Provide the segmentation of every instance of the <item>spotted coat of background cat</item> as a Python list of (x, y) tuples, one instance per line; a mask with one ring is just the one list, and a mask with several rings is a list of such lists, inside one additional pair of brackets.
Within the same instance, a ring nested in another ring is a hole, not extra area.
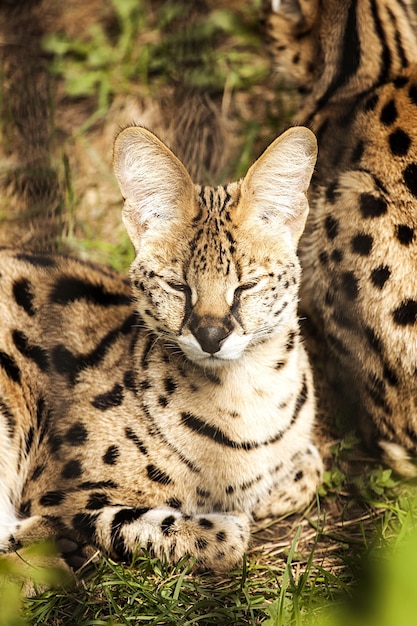
[(172, 562), (189, 553), (201, 564), (221, 571), (239, 563), (248, 542), (250, 520), (297, 510), (310, 502), (322, 475), (322, 461), (313, 442), (315, 403), (310, 366), (299, 335), (297, 306), (300, 269), (295, 250), (308, 212), (306, 193), (316, 158), (316, 139), (309, 129), (295, 127), (277, 139), (255, 163), (242, 181), (218, 188), (195, 186), (180, 161), (150, 132), (137, 126), (124, 129), (115, 141), (114, 168), (125, 200), (124, 221), (136, 251), (129, 281), (104, 268), (68, 258), (30, 254), (23, 250), (0, 250), (0, 445), (0, 549), (16, 549), (29, 542), (47, 536), (71, 538), (78, 544), (92, 544), (120, 558), (129, 558), (139, 546)]
[(417, 453), (417, 43), (414, 13), (406, 0), (273, 0), (265, 2), (267, 34), (278, 70), (299, 85), (302, 95), (296, 121), (312, 128), (317, 134), (319, 149), (317, 169), (310, 188), (310, 214), (300, 248), (304, 279), (301, 291), (302, 308), (314, 321), (341, 366), (349, 396), (359, 401), (358, 411), (369, 441), (377, 441), (395, 467), (406, 474), (415, 472), (404, 451)]

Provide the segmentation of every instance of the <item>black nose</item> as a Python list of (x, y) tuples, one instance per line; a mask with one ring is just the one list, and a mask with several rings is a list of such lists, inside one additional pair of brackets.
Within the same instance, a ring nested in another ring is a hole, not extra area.
[(197, 340), (204, 351), (210, 354), (214, 354), (219, 351), (223, 342), (231, 332), (223, 326), (217, 325), (203, 325), (192, 331)]

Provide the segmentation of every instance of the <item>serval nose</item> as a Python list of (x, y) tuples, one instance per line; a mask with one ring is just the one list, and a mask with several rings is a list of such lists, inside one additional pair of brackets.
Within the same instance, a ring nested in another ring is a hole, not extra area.
[(231, 323), (227, 319), (221, 319), (213, 317), (205, 316), (201, 318), (197, 316), (193, 316), (189, 326), (191, 331), (197, 340), (204, 352), (212, 355), (220, 351), (222, 345), (233, 329)]

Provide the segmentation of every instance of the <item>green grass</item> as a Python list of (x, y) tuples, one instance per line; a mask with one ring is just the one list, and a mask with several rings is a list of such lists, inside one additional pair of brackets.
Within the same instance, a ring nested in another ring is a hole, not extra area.
[[(155, 11), (148, 0), (111, 0), (114, 9), (115, 19), (112, 27), (107, 29), (99, 23), (94, 23), (77, 38), (70, 38), (62, 33), (52, 33), (44, 39), (42, 48), (52, 56), (51, 73), (63, 79), (66, 94), (71, 98), (92, 98), (96, 101), (94, 113), (79, 129), (80, 134), (106, 114), (115, 95), (157, 96), (160, 89), (174, 81), (181, 81), (189, 87), (197, 87), (211, 93), (221, 93), (227, 90), (247, 90), (267, 77), (268, 67), (263, 56), (259, 54), (261, 43), (256, 29), (255, 12), (258, 2), (253, 3), (237, 13), (226, 8), (214, 10), (200, 16), (187, 26), (191, 5), (180, 1), (163, 2)], [(225, 46), (220, 44), (227, 39), (234, 45)]]
[[(303, 514), (258, 525), (254, 538), (254, 544), (240, 568), (223, 576), (193, 570), (193, 559), (184, 559), (174, 567), (140, 552), (131, 564), (116, 563), (104, 555), (97, 555), (78, 575), (78, 585), (52, 589), (24, 601), (18, 593), (21, 583), (18, 568), (10, 569), (7, 556), (0, 558), (0, 579), (4, 582), (0, 616), (0, 626), (62, 625), (189, 624), (217, 625), (312, 626), (389, 626), (393, 623), (409, 626), (417, 623), (417, 583), (414, 573), (417, 560), (417, 495), (413, 486), (391, 479), (389, 485), (375, 490), (373, 477), (387, 471), (376, 467), (368, 480), (361, 478), (362, 492), (357, 491), (357, 481), (345, 481), (343, 490), (356, 489), (356, 496), (329, 492)], [(41, 568), (33, 571), (36, 584), (51, 583), (51, 574)], [(402, 615), (403, 621), (392, 622), (393, 615)], [(355, 514), (348, 508), (355, 504)]]

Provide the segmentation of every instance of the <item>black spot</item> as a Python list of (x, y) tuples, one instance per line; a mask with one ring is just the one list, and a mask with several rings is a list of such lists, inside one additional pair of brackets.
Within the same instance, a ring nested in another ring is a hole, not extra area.
[(40, 504), (45, 507), (54, 506), (60, 505), (65, 499), (66, 494), (62, 491), (49, 491), (44, 494), (40, 499)]
[(371, 328), (367, 326), (364, 329), (365, 335), (370, 346), (373, 350), (379, 354), (382, 354), (383, 350), (383, 346), (381, 341), (377, 336), (372, 328)]
[(116, 483), (110, 480), (104, 481), (86, 481), (82, 483), (78, 484), (78, 488), (82, 490), (91, 490), (96, 489), (94, 490), (109, 489), (115, 489), (119, 486)]
[(383, 372), (384, 379), (387, 381), (390, 386), (394, 387), (398, 386), (399, 382), (398, 378), (394, 371), (387, 365), (385, 363), (384, 367)]
[(147, 379), (140, 381), (139, 385), (141, 390), (144, 391), (145, 391), (152, 388), (152, 383), (148, 380)]
[(362, 193), (360, 196), (360, 210), (364, 218), (372, 218), (381, 216), (387, 212), (387, 203), (383, 198), (375, 196), (369, 193)]
[(385, 383), (374, 374), (369, 375), (369, 382), (366, 386), (367, 393), (370, 397), (375, 405), (383, 410), (387, 414), (391, 414), (391, 409), (387, 403), (385, 397), (386, 390), (385, 389)]
[(27, 501), (22, 502), (19, 508), (19, 516), (25, 518), (25, 517), (29, 517), (31, 515), (31, 511), (32, 505), (31, 500), (27, 500)]
[(172, 531), (172, 527), (176, 520), (175, 516), (171, 515), (164, 518), (164, 519), (161, 523), (161, 527), (162, 533), (166, 536), (170, 535)]
[(7, 424), (8, 434), (11, 439), (14, 435), (16, 426), (16, 421), (15, 417), (12, 412), (11, 408), (2, 400), (0, 400), (0, 413), (2, 417), (6, 420)]
[(415, 448), (417, 441), (417, 434), (414, 429), (412, 429), (410, 425), (406, 425), (408, 426), (405, 428), (405, 432), (409, 438), (410, 438)]
[(296, 482), (300, 481), (303, 477), (304, 475), (302, 470), (300, 470), (295, 474), (294, 478), (294, 482)]
[(119, 448), (115, 445), (111, 445), (107, 450), (103, 456), (103, 462), (108, 465), (115, 465), (120, 455), (120, 453)]
[(36, 312), (34, 305), (34, 296), (31, 283), (26, 279), (21, 279), (14, 282), (13, 287), (13, 294), (16, 302), (29, 316), (33, 317)]
[(196, 489), (196, 494), (203, 499), (208, 498), (211, 496), (210, 491), (209, 491), (198, 486)]
[(61, 473), (62, 478), (69, 479), (74, 479), (80, 477), (82, 474), (82, 467), (80, 461), (76, 460), (70, 460), (65, 464)]
[(391, 151), (394, 156), (404, 156), (407, 154), (411, 144), (411, 140), (409, 135), (401, 129), (397, 129), (397, 130), (390, 134), (388, 138), (389, 143)]
[(126, 388), (135, 393), (137, 393), (136, 376), (135, 372), (131, 370), (128, 370), (124, 373), (123, 382)]
[(48, 359), (46, 350), (36, 345), (30, 343), (26, 335), (22, 332), (18, 330), (13, 330), (12, 335), (13, 341), (16, 347), (23, 356), (32, 361), (38, 366), (41, 371), (47, 371), (48, 367)]
[(152, 464), (148, 464), (146, 468), (147, 474), (150, 479), (155, 482), (165, 485), (171, 484), (172, 482), (171, 478), (165, 473), (161, 470)]
[(140, 451), (142, 454), (147, 455), (147, 450), (145, 446), (142, 441), (141, 441), (130, 427), (126, 427), (125, 432), (126, 438), (133, 442)]
[(77, 446), (85, 444), (88, 436), (88, 433), (84, 425), (80, 422), (77, 422), (71, 426), (67, 431), (65, 435), (65, 438), (69, 444), (73, 446)]
[(96, 525), (98, 514), (78, 513), (72, 519), (72, 525), (75, 531), (85, 539), (89, 542), (94, 543), (96, 530)]
[(40, 267), (53, 267), (57, 264), (54, 259), (50, 257), (38, 255), (34, 255), (23, 253), (16, 254), (16, 259), (25, 261), (35, 266)]
[(383, 106), (380, 116), (380, 120), (383, 124), (388, 126), (393, 124), (396, 120), (398, 116), (397, 109), (394, 100), (390, 100), (387, 104)]
[(417, 320), (417, 301), (411, 299), (402, 303), (398, 308), (393, 311), (393, 319), (396, 324), (401, 326), (414, 325)]
[(344, 255), (342, 250), (338, 249), (334, 249), (331, 254), (331, 259), (336, 263), (340, 263), (343, 259)]
[(39, 435), (39, 443), (42, 443), (46, 436), (52, 429), (51, 423), (52, 417), (52, 412), (51, 408), (46, 408), (44, 400), (42, 396), (40, 396), (37, 401), (36, 405), (36, 409), (37, 427)]
[(48, 445), (51, 452), (54, 455), (58, 452), (61, 447), (63, 443), (63, 440), (61, 436), (52, 432), (52, 433), (49, 434)]
[(146, 292), (146, 288), (143, 282), (136, 279), (136, 280), (133, 281), (134, 288), (135, 286), (139, 291)]
[(413, 195), (417, 197), (417, 163), (411, 163), (406, 166), (403, 172), (404, 181), (409, 190)]
[(44, 396), (39, 396), (37, 400), (36, 409), (36, 416), (37, 428), (40, 429), (41, 427), (43, 417), (45, 408), (45, 401), (43, 397)]
[(393, 83), (396, 88), (399, 89), (405, 86), (408, 82), (408, 77), (404, 76), (399, 76), (393, 80)]
[(414, 105), (417, 105), (417, 86), (415, 85), (411, 85), (408, 92), (410, 100), (411, 100)]
[(21, 380), (21, 373), (19, 368), (17, 364), (13, 358), (6, 353), (0, 350), (0, 366), (5, 372), (9, 378), (15, 382), (20, 384)]
[(374, 285), (380, 289), (383, 288), (391, 273), (390, 269), (386, 266), (381, 266), (371, 271), (371, 280)]
[(8, 434), (11, 439), (14, 436), (16, 424), (16, 420), (10, 408), (4, 401), (0, 400), (0, 411), (1, 415), (7, 422)]
[(287, 361), (277, 361), (275, 364), (275, 369), (278, 370), (282, 369), (285, 365), (286, 365)]
[(216, 540), (221, 543), (226, 541), (226, 534), (224, 531), (220, 531), (216, 533)]
[(353, 252), (361, 255), (362, 256), (366, 256), (370, 254), (373, 244), (373, 237), (367, 234), (359, 233), (352, 238), (351, 243), (351, 247)]
[(397, 226), (396, 230), (396, 234), (397, 238), (400, 242), (402, 244), (407, 246), (411, 244), (414, 238), (414, 229), (406, 225), (402, 224)]
[(335, 297), (334, 298), (334, 293), (332, 290), (328, 289), (326, 292), (325, 297), (325, 304), (330, 307), (333, 306)]
[(168, 399), (164, 396), (159, 396), (158, 399), (158, 403), (161, 407), (166, 408), (168, 405)]
[(197, 538), (195, 542), (195, 546), (197, 550), (204, 550), (206, 549), (208, 545), (208, 541), (206, 539), (202, 538)]
[(149, 511), (149, 507), (137, 507), (133, 508), (128, 508), (118, 511), (114, 516), (111, 527), (111, 542), (114, 550), (120, 559), (131, 559), (131, 551), (128, 549), (123, 540), (120, 533), (122, 528), (125, 524), (130, 524), (136, 521)]
[(328, 186), (325, 193), (326, 197), (326, 198), (330, 203), (334, 203), (340, 194), (337, 190), (339, 184), (337, 180)]
[(38, 464), (33, 471), (32, 475), (30, 479), (31, 482), (38, 480), (38, 478), (42, 475), (45, 470), (45, 465), (41, 464)]
[(258, 448), (265, 445), (271, 445), (280, 439), (283, 433), (280, 431), (274, 436), (267, 440), (262, 442), (246, 441), (239, 442), (232, 440), (223, 432), (218, 428), (205, 422), (198, 417), (188, 412), (182, 412), (181, 417), (182, 423), (195, 433), (209, 439), (214, 443), (235, 449), (245, 450), (247, 451)]
[(344, 272), (341, 277), (342, 283), (342, 288), (346, 295), (351, 301), (357, 298), (359, 292), (358, 281), (353, 272)]
[(208, 370), (206, 371), (205, 372), (205, 378), (206, 378), (211, 382), (216, 385), (221, 385), (222, 383), (222, 381), (220, 377), (212, 372)]
[(96, 285), (90, 282), (69, 276), (63, 276), (58, 279), (53, 288), (50, 294), (50, 302), (62, 305), (66, 305), (77, 300), (84, 300), (90, 303), (101, 306), (114, 306), (127, 305), (131, 304), (131, 298), (127, 295), (123, 293), (108, 293), (103, 285)]
[(294, 331), (291, 331), (288, 335), (287, 339), (286, 348), (287, 352), (291, 351), (294, 347), (295, 343), (295, 339), (297, 335), (298, 334)]
[(122, 385), (116, 383), (113, 388), (107, 392), (97, 395), (91, 402), (92, 406), (102, 411), (106, 411), (107, 410), (121, 405), (123, 401), (124, 394)]
[(208, 529), (212, 529), (214, 526), (213, 522), (210, 520), (206, 518), (200, 518), (199, 521), (199, 525), (204, 528)]
[(304, 374), (303, 378), (303, 382), (301, 390), (297, 397), (293, 415), (292, 414), (291, 424), (293, 424), (297, 419), (300, 413), (300, 412), (306, 401), (308, 396), (308, 390), (306, 381), (306, 377)]
[(110, 501), (108, 497), (105, 493), (101, 492), (91, 493), (85, 507), (89, 510), (98, 510), (103, 508), (109, 505)]
[(166, 377), (164, 381), (164, 387), (166, 392), (170, 395), (174, 393), (177, 388), (177, 384), (173, 378), (169, 377)]
[(52, 356), (52, 363), (56, 371), (60, 374), (67, 375), (74, 385), (76, 378), (78, 371), (81, 371), (82, 367), (79, 359), (73, 354), (63, 345), (59, 344), (53, 348), (51, 356)]
[(180, 509), (182, 505), (182, 502), (177, 498), (171, 498), (165, 503), (170, 507), (176, 509)]
[(336, 238), (338, 234), (339, 230), (339, 224), (337, 220), (332, 216), (328, 215), (325, 219), (324, 223), (327, 236), (329, 240), (332, 240)]
[(31, 426), (28, 431), (25, 437), (25, 453), (26, 457), (28, 456), (32, 447), (34, 439), (34, 428), (35, 427)]
[(364, 106), (364, 110), (367, 111), (373, 111), (378, 103), (379, 99), (379, 95), (375, 94), (370, 97), (369, 97)]
[(125, 319), (125, 321), (118, 327), (108, 332), (99, 343), (94, 350), (87, 354), (83, 355), (75, 355), (68, 350), (64, 345), (57, 345), (52, 351), (52, 362), (55, 369), (61, 375), (67, 376), (71, 384), (75, 384), (77, 380), (78, 375), (85, 369), (99, 365), (103, 360), (112, 346), (116, 342), (120, 335), (128, 335), (132, 329), (138, 328), (138, 318), (136, 312)]
[(328, 258), (328, 253), (325, 251), (321, 251), (319, 255), (319, 259), (321, 264), (324, 266), (328, 265), (329, 257)]
[(114, 528), (119, 527), (124, 524), (129, 524), (138, 520), (150, 510), (150, 507), (132, 507), (130, 508), (125, 508), (118, 511), (115, 515), (113, 519), (112, 526)]
[(226, 491), (225, 489), (227, 495), (230, 495), (235, 492), (233, 491), (235, 490), (233, 486), (231, 485), (230, 485), (226, 487)]
[(353, 163), (358, 163), (361, 159), (363, 155), (364, 151), (364, 143), (361, 139), (357, 144), (352, 153), (352, 157), (351, 158)]

